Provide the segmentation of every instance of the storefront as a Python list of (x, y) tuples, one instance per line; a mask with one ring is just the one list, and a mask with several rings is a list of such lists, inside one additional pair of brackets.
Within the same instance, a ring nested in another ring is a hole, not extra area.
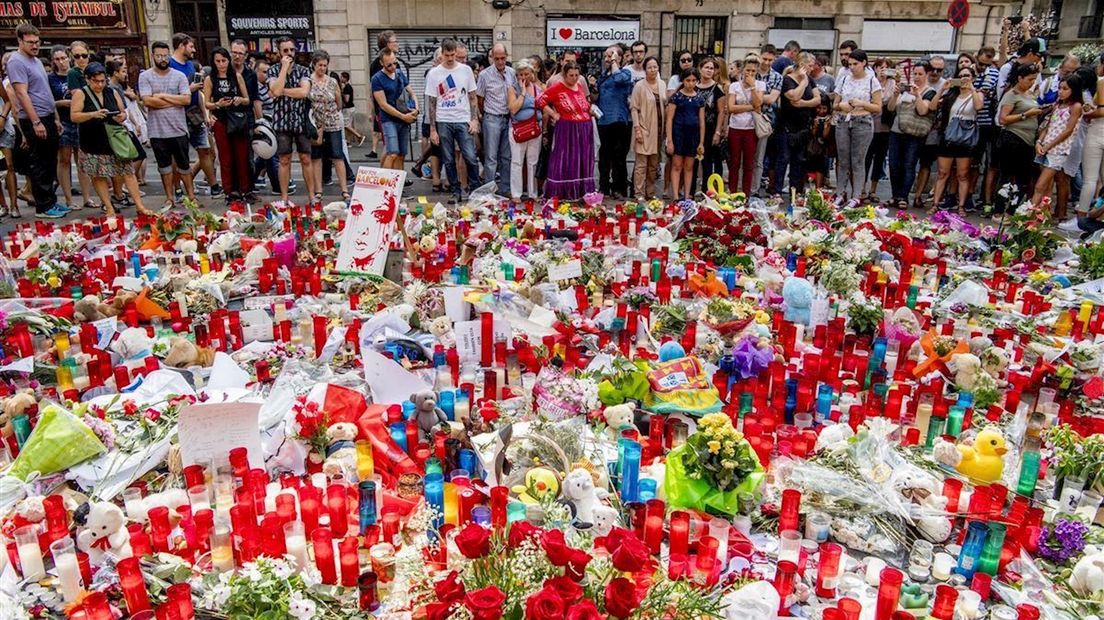
[[(294, 40), (299, 52), (310, 52), (316, 49), (314, 18), (312, 13), (292, 15), (261, 15), (227, 14), (227, 29), (230, 40), (241, 39), (248, 44), (251, 51), (274, 51), (273, 40), (286, 36)], [(241, 10), (235, 6), (234, 11)]]
[(144, 25), (145, 21), (141, 3), (137, 0), (70, 2), (50, 0), (21, 0), (13, 2), (0, 2), (0, 29), (11, 34), (20, 23), (31, 23), (39, 29), (42, 43), (40, 51), (43, 57), (48, 57), (52, 45), (65, 45), (78, 40), (86, 42), (94, 54), (112, 57), (126, 55), (132, 74), (146, 65), (146, 40)]
[(618, 44), (628, 47), (635, 41), (641, 39), (641, 27), (639, 18), (624, 16), (611, 16), (559, 17), (549, 16), (546, 22), (546, 51), (547, 57), (558, 59), (564, 51), (570, 50), (577, 53), (582, 75), (597, 76), (601, 70), (604, 50), (611, 45)]

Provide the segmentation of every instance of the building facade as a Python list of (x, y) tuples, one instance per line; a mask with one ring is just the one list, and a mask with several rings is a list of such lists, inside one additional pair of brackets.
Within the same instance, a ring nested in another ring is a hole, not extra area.
[(675, 53), (686, 48), (696, 55), (714, 54), (733, 61), (769, 42), (781, 47), (787, 40), (798, 40), (807, 50), (828, 52), (836, 63), (835, 51), (841, 41), (852, 39), (874, 56), (915, 57), (931, 53), (975, 52), (982, 44), (998, 45), (1002, 20), (1022, 4), (997, 0), (973, 6), (964, 27), (955, 30), (947, 21), (947, 2), (941, 0), (737, 0), (728, 3), (711, 0), (595, 0), (589, 3), (578, 0), (503, 0), (503, 4), (481, 0), (233, 0), (170, 0), (147, 0), (151, 39), (170, 37), (180, 19), (177, 6), (191, 5), (199, 19), (190, 19), (186, 10), (179, 11), (189, 24), (214, 15), (214, 23), (202, 23), (201, 36), (230, 37), (230, 31), (253, 29), (247, 39), (263, 50), (278, 29), (292, 30), (303, 51), (320, 47), (331, 54), (331, 70), (349, 70), (362, 116), (369, 82), (368, 68), (376, 53), (376, 35), (384, 29), (394, 30), (400, 38), (400, 58), (415, 88), (419, 88), (437, 45), (451, 36), (467, 44), (469, 55), (486, 53), (498, 41), (507, 45), (512, 59), (535, 53), (545, 57), (570, 49), (577, 50), (587, 72), (596, 72), (602, 49), (611, 42), (630, 43), (638, 38), (650, 45), (649, 53), (658, 56), (665, 76), (672, 70)]

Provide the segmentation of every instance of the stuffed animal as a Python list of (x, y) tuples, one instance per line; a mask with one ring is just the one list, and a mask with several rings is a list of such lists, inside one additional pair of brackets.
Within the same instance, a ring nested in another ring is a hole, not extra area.
[(1069, 584), (1073, 591), (1085, 598), (1096, 599), (1104, 590), (1104, 551), (1096, 550), (1085, 554), (1076, 562), (1069, 580)]
[(171, 337), (170, 342), (170, 347), (164, 358), (165, 365), (176, 368), (186, 368), (194, 366), (209, 367), (213, 365), (215, 351), (214, 347), (199, 347), (189, 340), (181, 337)]
[(951, 520), (944, 514), (948, 501), (942, 494), (942, 484), (931, 475), (906, 468), (894, 483), (898, 493), (910, 503), (911, 517), (918, 530), (929, 542), (944, 542), (950, 537), (952, 525)]
[(78, 322), (90, 322), (99, 320), (105, 318), (103, 313), (100, 311), (101, 301), (96, 295), (87, 295), (74, 303), (74, 319)]
[(117, 353), (125, 360), (130, 360), (147, 356), (153, 344), (153, 340), (148, 336), (147, 331), (143, 328), (127, 328), (120, 333), (118, 337), (110, 346), (113, 352)]
[(425, 390), (411, 395), (410, 400), (415, 406), (414, 417), (424, 439), (431, 440), (435, 429), (441, 426), (447, 427), (448, 423), (447, 417), (441, 408), (437, 406), (437, 394), (431, 390)]
[(806, 279), (791, 276), (784, 281), (782, 295), (786, 305), (784, 316), (785, 320), (796, 323), (800, 323), (807, 326), (811, 324), (811, 307), (813, 302), (814, 292), (812, 284)]
[(1000, 379), (1003, 375), (1009, 363), (1005, 350), (995, 346), (991, 346), (980, 353), (981, 367), (995, 379)]
[(110, 303), (101, 303), (98, 308), (99, 312), (105, 317), (116, 316), (120, 315), (123, 311), (128, 303), (135, 300), (139, 296), (137, 292), (126, 290), (120, 290), (111, 301)]
[(940, 462), (955, 467), (957, 471), (975, 480), (987, 483), (991, 483), (1001, 479), (1004, 465), (1003, 456), (1008, 451), (1005, 440), (997, 427), (988, 426), (977, 434), (972, 446), (956, 444), (940, 440), (933, 448), (933, 456)]
[(329, 426), (326, 431), (328, 443), (322, 472), (332, 477), (341, 473), (346, 479), (357, 480), (357, 453), (355, 443), (358, 432), (357, 425), (350, 423), (336, 423)]
[(954, 378), (955, 384), (959, 389), (970, 392), (974, 392), (974, 387), (977, 380), (977, 375), (982, 366), (979, 358), (971, 353), (960, 353), (952, 356), (948, 367), (954, 374)]
[(614, 527), (621, 527), (619, 514), (617, 510), (604, 504), (601, 504), (595, 507), (593, 515), (593, 532), (595, 536), (607, 536)]
[(195, 254), (198, 250), (198, 243), (195, 239), (185, 238), (178, 238), (174, 243), (174, 250), (179, 253), (186, 254)]
[(109, 553), (118, 558), (124, 558), (132, 555), (129, 540), (129, 532), (126, 527), (126, 518), (121, 508), (110, 502), (100, 502), (91, 503), (83, 528), (77, 533), (77, 548), (88, 554), (91, 564), (98, 566), (103, 563), (105, 554)]
[(575, 518), (578, 522), (590, 524), (594, 523), (595, 512), (603, 497), (604, 490), (596, 488), (594, 478), (589, 470), (582, 468), (577, 468), (568, 473), (563, 482), (562, 492), (564, 497), (575, 509)]
[(7, 438), (11, 436), (14, 432), (12, 424), (12, 420), (15, 416), (26, 413), (31, 407), (38, 404), (32, 388), (25, 388), (4, 399), (0, 400), (2, 407), (0, 407), (0, 436)]
[(511, 489), (524, 504), (538, 504), (544, 496), (550, 495), (554, 498), (559, 495), (560, 487), (559, 479), (555, 471), (547, 467), (537, 466), (529, 469), (526, 473), (524, 479), (524, 485), (515, 485)]
[(605, 408), (603, 415), (609, 431), (615, 439), (619, 438), (621, 430), (627, 427), (632, 427), (637, 404), (630, 401), (622, 404), (610, 406)]
[(160, 507), (164, 507), (168, 508), (171, 520), (177, 520), (177, 507), (190, 505), (189, 499), (185, 490), (178, 488), (168, 488), (160, 492), (150, 494), (143, 499), (143, 505), (146, 512), (153, 508)]
[(439, 343), (447, 349), (456, 345), (456, 339), (451, 320), (448, 316), (443, 315), (432, 320), (429, 327), (430, 333), (434, 335)]

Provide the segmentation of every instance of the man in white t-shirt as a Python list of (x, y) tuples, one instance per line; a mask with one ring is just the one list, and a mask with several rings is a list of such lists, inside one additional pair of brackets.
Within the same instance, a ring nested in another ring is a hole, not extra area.
[(451, 203), (456, 203), (464, 199), (457, 171), (455, 151), (458, 146), (466, 165), (469, 189), (474, 189), (480, 185), (479, 166), (476, 156), (474, 137), (479, 131), (477, 96), (477, 87), (473, 72), (467, 65), (459, 63), (457, 59), (457, 41), (448, 38), (441, 45), (442, 62), (426, 75), (425, 94), (427, 98), (431, 141), (441, 147), (441, 156), (448, 178), (452, 195)]

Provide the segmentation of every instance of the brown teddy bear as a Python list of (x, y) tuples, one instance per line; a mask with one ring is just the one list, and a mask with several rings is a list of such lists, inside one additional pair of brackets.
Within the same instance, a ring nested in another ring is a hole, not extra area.
[(185, 368), (193, 366), (209, 367), (213, 365), (215, 349), (210, 347), (199, 347), (189, 340), (182, 337), (172, 337), (169, 342), (170, 347), (162, 363), (168, 366), (178, 368)]
[(33, 389), (27, 388), (17, 392), (6, 398), (0, 400), (0, 436), (7, 438), (11, 436), (14, 432), (12, 420), (15, 416), (26, 413), (28, 409), (37, 404)]
[(124, 310), (127, 304), (137, 298), (138, 294), (132, 291), (124, 290), (120, 290), (111, 301), (110, 303), (99, 303), (98, 308), (99, 312), (105, 317), (119, 316)]
[(87, 295), (74, 303), (74, 317), (77, 322), (90, 322), (99, 320), (106, 317), (100, 310), (102, 303), (99, 297), (95, 295)]

